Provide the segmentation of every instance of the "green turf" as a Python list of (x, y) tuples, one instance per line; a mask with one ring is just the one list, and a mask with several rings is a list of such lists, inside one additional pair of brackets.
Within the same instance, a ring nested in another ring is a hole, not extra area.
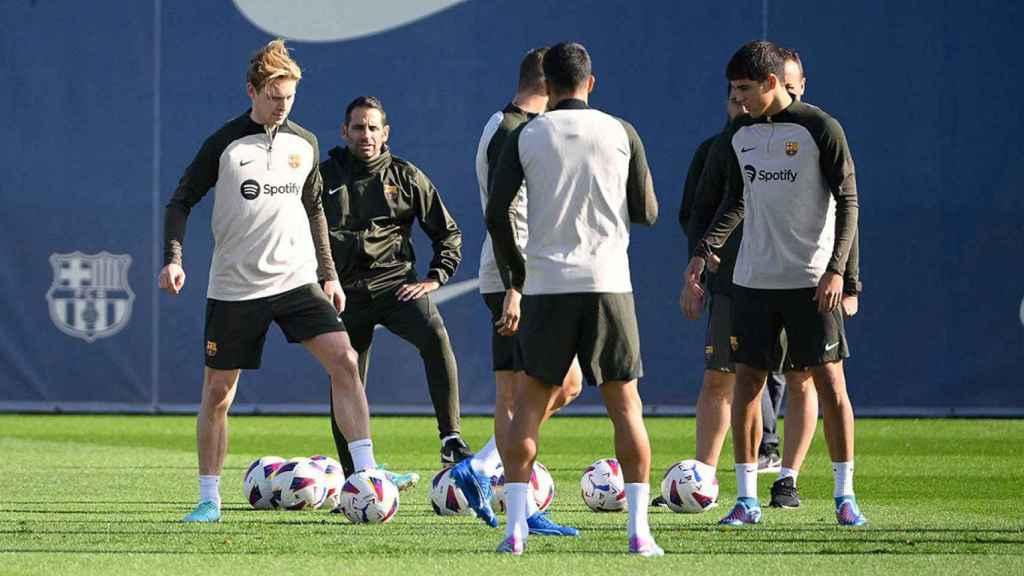
[[(229, 574), (264, 574), (271, 570), (331, 574), (488, 575), (501, 571), (546, 575), (663, 573), (712, 574), (1024, 574), (1024, 505), (1019, 495), (1024, 484), (1024, 420), (865, 420), (858, 423), (856, 488), (870, 526), (858, 530), (836, 527), (831, 504), (831, 472), (820, 431), (799, 480), (804, 507), (791, 511), (765, 510), (764, 525), (743, 529), (721, 529), (714, 524), (736, 492), (729, 444), (725, 449), (720, 472), (723, 507), (702, 515), (680, 515), (653, 509), (649, 521), (667, 557), (647, 560), (625, 555), (625, 514), (597, 514), (587, 511), (578, 495), (579, 475), (592, 460), (612, 455), (611, 427), (605, 418), (555, 418), (543, 430), (540, 460), (553, 472), (558, 493), (551, 513), (556, 520), (582, 528), (581, 539), (531, 538), (526, 556), (515, 560), (492, 553), (502, 534), (469, 517), (439, 518), (430, 511), (425, 481), (438, 469), (438, 446), (431, 418), (377, 418), (373, 422), (376, 455), (394, 469), (418, 471), (426, 480), (403, 496), (397, 519), (385, 526), (355, 526), (325, 512), (252, 511), (240, 494), (244, 468), (257, 456), (274, 454), (286, 457), (334, 452), (326, 417), (234, 417), (231, 422), (231, 447), (221, 487), (226, 509), (223, 523), (210, 526), (182, 525), (178, 521), (195, 502), (194, 418), (127, 416), (0, 416), (0, 456), (5, 472), (0, 490), (0, 574)], [(653, 449), (655, 490), (662, 471), (675, 460), (693, 456), (693, 419), (657, 418), (647, 420)], [(489, 437), (490, 419), (466, 418), (463, 431), (474, 448)], [(765, 500), (771, 476), (761, 476), (760, 493)]]

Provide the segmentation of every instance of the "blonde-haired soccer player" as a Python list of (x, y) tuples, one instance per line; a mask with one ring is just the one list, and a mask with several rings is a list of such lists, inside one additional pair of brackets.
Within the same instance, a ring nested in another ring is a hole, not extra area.
[(321, 201), (322, 182), (318, 170), (318, 142), (314, 135), (288, 119), (302, 73), (282, 40), (272, 41), (256, 53), (249, 63), (246, 89), (252, 107), (208, 137), (183, 175), (167, 207), (165, 219), (165, 265), (159, 273), (159, 287), (176, 296), (184, 288), (185, 274), (182, 265), (182, 249), (187, 218), (192, 208), (212, 187), (215, 197), (212, 221), (214, 244), (207, 294), (205, 337), (205, 368), (201, 403), (197, 421), (197, 443), (200, 493), (198, 506), (184, 518), (184, 522), (216, 522), (220, 520), (219, 479), (227, 449), (227, 414), (235, 394), (241, 369), (259, 369), (265, 335), (272, 321), (278, 324), (290, 342), (301, 342), (330, 373), (336, 423), (346, 433), (357, 471), (376, 467), (370, 436), (367, 402), (356, 368), (356, 355), (337, 313), (344, 309), (345, 297), (337, 281)]

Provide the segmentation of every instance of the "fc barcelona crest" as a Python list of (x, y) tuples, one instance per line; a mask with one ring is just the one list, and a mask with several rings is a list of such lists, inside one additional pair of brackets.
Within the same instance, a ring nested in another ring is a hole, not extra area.
[(738, 337), (734, 336), (730, 336), (730, 346), (732, 350), (734, 352), (738, 350), (739, 346), (739, 342)]
[(301, 164), (301, 155), (297, 154), (289, 154), (289, 166), (293, 169), (298, 169)]
[(798, 153), (799, 149), (799, 143), (795, 141), (786, 141), (785, 144), (785, 151), (788, 156), (794, 156)]
[(133, 261), (130, 255), (116, 255), (105, 252), (89, 255), (77, 251), (69, 254), (53, 253), (49, 258), (53, 271), (53, 281), (46, 295), (51, 318), (58, 329), (71, 336), (81, 338), (90, 343), (98, 339), (115, 335), (127, 325), (131, 317), (132, 307), (135, 296), (128, 283), (127, 271)]
[(384, 192), (388, 200), (392, 202), (396, 202), (398, 197), (398, 188), (394, 185), (384, 184)]

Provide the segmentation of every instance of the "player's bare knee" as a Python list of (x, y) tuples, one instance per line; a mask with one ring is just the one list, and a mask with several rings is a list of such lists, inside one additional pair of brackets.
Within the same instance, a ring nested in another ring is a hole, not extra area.
[(352, 347), (346, 347), (331, 358), (327, 367), (331, 377), (332, 383), (332, 387), (337, 390), (342, 390), (355, 387), (358, 379), (358, 354)]

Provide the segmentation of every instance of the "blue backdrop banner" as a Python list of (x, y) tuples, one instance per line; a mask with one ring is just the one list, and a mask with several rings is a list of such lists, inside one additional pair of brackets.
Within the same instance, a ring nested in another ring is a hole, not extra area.
[[(483, 229), (473, 158), (483, 124), (512, 97), (519, 60), (528, 49), (564, 40), (578, 40), (591, 50), (597, 82), (591, 104), (630, 121), (644, 140), (662, 210), (655, 228), (633, 230), (631, 261), (646, 374), (640, 387), (649, 411), (686, 414), (695, 403), (702, 374), (704, 323), (684, 320), (676, 305), (687, 245), (676, 220), (685, 173), (695, 148), (723, 125), (724, 63), (740, 44), (763, 36), (801, 52), (808, 80), (806, 99), (841, 120), (856, 161), (860, 195), (863, 296), (859, 315), (846, 324), (853, 355), (846, 365), (850, 392), (859, 414), (1024, 414), (1024, 275), (1021, 254), (1024, 177), (1016, 140), (1024, 126), (1019, 100), (1024, 70), (1015, 41), (1024, 10), (1017, 2), (956, 3), (741, 0), (724, 4), (669, 1), (552, 3), (542, 0), (382, 0), (371, 3), (307, 1), (300, 10), (273, 0), (223, 2), (106, 0), (101, 2), (5, 2), (0, 67), (9, 87), (0, 94), (9, 129), (2, 148), (0, 240), (8, 247), (0, 275), (0, 410), (194, 411), (201, 391), (205, 291), (212, 247), (209, 196), (193, 210), (184, 250), (187, 285), (177, 298), (158, 292), (155, 279), (162, 262), (163, 210), (181, 174), (207, 136), (248, 107), (243, 74), (252, 51), (276, 36), (286, 37), (305, 72), (291, 117), (318, 135), (322, 153), (339, 143), (345, 104), (357, 95), (379, 95), (389, 112), (392, 151), (421, 167), (432, 178), (464, 233), (464, 262), (438, 299), (459, 363), (464, 412), (489, 413), (494, 399), (487, 310), (474, 287)], [(316, 361), (272, 328), (261, 370), (244, 373), (235, 403), (241, 411), (326, 411), (329, 380)], [(380, 329), (373, 350), (367, 393), (375, 413), (431, 411), (421, 358), (411, 346)], [(588, 389), (574, 409), (596, 411), (600, 395)], [(421, 272), (431, 247), (417, 231)]]

